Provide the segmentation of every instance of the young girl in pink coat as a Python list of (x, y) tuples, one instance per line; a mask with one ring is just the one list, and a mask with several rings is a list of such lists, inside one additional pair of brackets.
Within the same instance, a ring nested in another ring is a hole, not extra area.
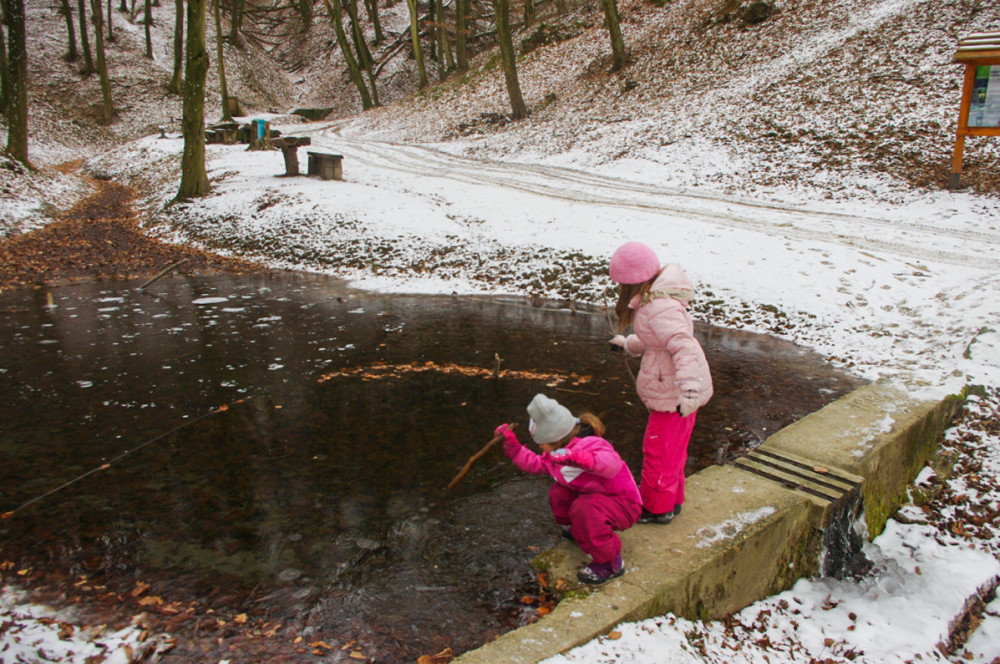
[(549, 492), (549, 502), (556, 522), (563, 527), (565, 535), (576, 542), (593, 561), (579, 570), (578, 578), (585, 583), (599, 584), (624, 573), (620, 539), (614, 531), (623, 531), (634, 525), (641, 512), (641, 501), (638, 488), (630, 470), (609, 442), (602, 437), (606, 428), (596, 416), (586, 413), (577, 418), (565, 407), (542, 394), (537, 394), (527, 408), (530, 417), (529, 432), (542, 451), (540, 455), (522, 445), (506, 423), (496, 429), (496, 435), (504, 437), (504, 451), (517, 467), (531, 474), (550, 475), (553, 480)]
[(704, 351), (693, 335), (693, 322), (688, 310), (688, 302), (694, 297), (691, 282), (679, 266), (670, 264), (662, 268), (654, 251), (642, 243), (630, 242), (618, 247), (611, 259), (609, 269), (611, 278), (619, 284), (619, 297), (616, 307), (619, 331), (624, 331), (631, 324), (635, 333), (628, 336), (617, 335), (610, 341), (632, 356), (643, 356), (636, 382), (638, 395), (650, 412), (643, 443), (643, 465), (640, 486), (643, 508), (639, 523), (669, 523), (681, 510), (684, 499), (684, 473), (688, 445), (695, 423), (697, 410), (709, 401), (713, 393), (712, 379)]

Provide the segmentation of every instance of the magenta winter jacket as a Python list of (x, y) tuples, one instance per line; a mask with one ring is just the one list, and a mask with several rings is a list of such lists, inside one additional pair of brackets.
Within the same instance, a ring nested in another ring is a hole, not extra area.
[(564, 465), (556, 464), (549, 453), (538, 454), (517, 442), (516, 436), (512, 434), (504, 440), (504, 451), (514, 464), (523, 471), (538, 475), (548, 474), (557, 482), (581, 493), (600, 493), (639, 505), (642, 499), (631, 471), (609, 442), (598, 436), (575, 438), (564, 447), (575, 454), (579, 451), (592, 454), (593, 463), (587, 470), (568, 464)]
[(713, 394), (712, 378), (704, 351), (694, 336), (692, 319), (687, 309), (687, 304), (693, 296), (692, 284), (681, 267), (672, 264), (664, 267), (647, 295), (633, 299), (628, 306), (636, 311), (633, 323), (634, 334), (628, 335), (624, 348), (630, 355), (643, 357), (636, 381), (638, 396), (651, 411), (676, 412), (681, 391), (690, 388), (695, 389), (699, 396), (699, 407), (705, 405)]

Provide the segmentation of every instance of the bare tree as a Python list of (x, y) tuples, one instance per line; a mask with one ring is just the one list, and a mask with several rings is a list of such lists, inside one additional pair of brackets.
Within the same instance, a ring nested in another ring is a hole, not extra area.
[[(0, 29), (0, 114), (6, 115), (10, 103), (11, 89), (11, 85), (10, 81), (11, 73), (8, 61), (8, 55), (6, 41), (4, 35), (4, 31)], [(5, 16), (5, 8), (4, 3), (0, 0), (0, 25), (6, 25)]]
[(153, 23), (152, 8), (152, 4), (151, 0), (145, 0), (144, 9), (144, 25), (146, 52), (146, 57), (151, 60), (154, 58), (151, 35), (151, 27)]
[(363, 79), (358, 62), (353, 54), (343, 26), (342, 15), (342, 8), (339, 0), (324, 0), (337, 40), (348, 67), (351, 78), (358, 90), (362, 103), (362, 109), (367, 110), (373, 106), (372, 98)]
[(168, 87), (168, 91), (173, 94), (180, 94), (182, 90), (183, 52), (183, 39), (184, 7), (183, 0), (175, 0), (175, 24), (173, 50), (174, 61), (173, 64), (173, 73), (171, 81)]
[(377, 45), (381, 44), (384, 40), (384, 36), (378, 12), (378, 0), (364, 0), (364, 3), (368, 17), (372, 23), (375, 34), (375, 39), (374, 44)]
[(360, 23), (355, 0), (346, 0), (344, 6), (352, 22), (351, 30), (352, 38), (358, 57), (359, 63), (366, 71), (369, 81), (372, 102), (373, 106), (380, 106), (374, 72), (374, 59), (366, 44), (362, 28)]
[(513, 44), (509, 18), (510, 7), (509, 0), (491, 0), (494, 7), (498, 41), (508, 93), (512, 109), (512, 119), (517, 120), (527, 117), (527, 108), (523, 99), (517, 75), (516, 64), (516, 55)]
[(105, 124), (111, 124), (113, 112), (110, 83), (105, 55), (103, 33), (103, 12), (101, 0), (92, 0), (92, 6), (95, 29), (95, 45), (97, 72), (99, 76), (102, 95), (102, 118)]
[[(108, 42), (115, 42), (115, 36), (113, 31), (112, 22), (113, 11), (112, 10), (112, 0), (107, 0), (107, 14), (108, 36)], [(98, 12), (94, 11), (96, 17)]]
[(84, 65), (80, 73), (87, 77), (96, 71), (90, 47), (88, 33), (88, 28), (86, 18), (86, 4), (85, 0), (78, 0), (78, 7), (81, 38), (81, 44), (84, 55)]
[(28, 156), (28, 109), (27, 88), (28, 80), (24, 0), (2, 0), (3, 16), (7, 29), (7, 75), (5, 79), (5, 88), (9, 88), (6, 112), (8, 132), (7, 154), (26, 166), (31, 167)]
[(79, 56), (76, 45), (75, 26), (73, 19), (72, 11), (69, 0), (61, 0), (61, 9), (66, 21), (68, 37), (68, 51), (65, 57), (68, 62), (73, 62), (77, 60)]
[(458, 73), (464, 73), (468, 71), (467, 28), (466, 21), (468, 16), (469, 0), (455, 0), (455, 11), (456, 15), (455, 19), (456, 29), (456, 68)]
[(205, 138), (204, 109), (206, 82), (209, 60), (206, 48), (206, 0), (188, 0), (187, 17), (187, 28), (182, 127), (184, 138), (184, 147), (181, 164), (181, 181), (176, 199), (181, 200), (205, 196), (210, 190), (205, 161)]
[(621, 32), (619, 15), (616, 0), (601, 0), (605, 16), (605, 21), (609, 32), (612, 48), (612, 55), (613, 59), (612, 66), (612, 71), (618, 71), (624, 68), (626, 63), (626, 58), (624, 42)]
[(232, 121), (229, 98), (226, 80), (224, 60), (224, 52), (221, 23), (221, 19), (220, 0), (213, 0), (214, 18), (216, 33), (217, 66), (220, 84), (222, 107), (223, 109), (222, 120), (227, 122)]
[(407, 0), (410, 17), (410, 29), (413, 53), (417, 63), (419, 74), (419, 89), (425, 88), (428, 84), (422, 49), (421, 48), (419, 30), (419, 21), (417, 0)]
[(436, 35), (438, 46), (438, 60), (439, 80), (444, 80), (449, 72), (455, 70), (455, 65), (451, 50), (450, 42), (448, 38), (448, 34), (444, 11), (444, 0), (439, 0), (435, 3), (436, 27)]
[(240, 33), (243, 17), (245, 4), (245, 0), (230, 0), (229, 6), (230, 14), (230, 32), (229, 37), (230, 43), (237, 48), (242, 48), (243, 42)]

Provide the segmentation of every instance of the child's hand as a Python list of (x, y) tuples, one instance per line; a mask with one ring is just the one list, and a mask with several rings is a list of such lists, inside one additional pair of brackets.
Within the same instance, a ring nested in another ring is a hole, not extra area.
[(680, 395), (677, 410), (682, 417), (686, 417), (697, 411), (699, 404), (698, 394), (697, 390), (688, 388), (684, 390)]
[(521, 445), (516, 436), (508, 424), (504, 423), (496, 428), (494, 434), (503, 438), (503, 448), (505, 453), (509, 458), (513, 459), (521, 448)]
[(560, 448), (549, 454), (553, 462), (559, 465), (571, 465), (585, 470), (592, 469), (594, 462), (593, 453), (583, 450), (576, 451), (565, 448)]

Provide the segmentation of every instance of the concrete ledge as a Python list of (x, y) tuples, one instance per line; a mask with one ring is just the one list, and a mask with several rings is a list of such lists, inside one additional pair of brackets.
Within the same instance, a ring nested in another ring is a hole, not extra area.
[(842, 515), (862, 492), (870, 533), (879, 533), (887, 519), (904, 500), (906, 488), (932, 452), (938, 438), (962, 401), (956, 397), (937, 402), (919, 401), (894, 388), (876, 383), (858, 390), (778, 432), (761, 445), (757, 458), (739, 465), (710, 467), (688, 478), (684, 511), (669, 525), (638, 525), (621, 534), (627, 574), (595, 589), (576, 582), (576, 570), (589, 560), (578, 547), (566, 541), (533, 561), (553, 587), (566, 588), (563, 601), (546, 617), (453, 660), (461, 664), (533, 664), (585, 643), (623, 623), (669, 612), (692, 619), (718, 619), (789, 587), (800, 577), (818, 574), (824, 530), (835, 514)]

